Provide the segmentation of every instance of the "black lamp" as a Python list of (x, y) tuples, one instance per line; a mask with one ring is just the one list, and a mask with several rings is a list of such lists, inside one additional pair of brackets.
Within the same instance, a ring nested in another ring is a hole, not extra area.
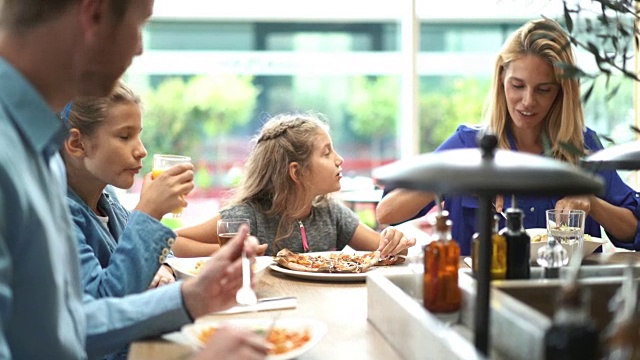
[(603, 170), (636, 170), (640, 169), (640, 142), (630, 142), (632, 143), (623, 144), (610, 147), (596, 152), (582, 159), (580, 165), (584, 168), (594, 171)]
[(476, 195), (480, 198), (477, 217), (480, 240), (477, 286), (477, 300), (475, 312), (475, 330), (474, 342), (477, 350), (488, 356), (489, 340), (489, 314), (491, 247), (492, 198), (498, 194), (530, 194), (563, 195), (599, 193), (603, 191), (603, 180), (598, 176), (554, 159), (524, 153), (505, 150), (497, 150), (497, 137), (492, 134), (486, 134), (479, 139), (480, 148), (460, 149), (429, 153), (396, 162), (374, 169), (372, 175), (380, 184), (396, 188), (405, 188), (445, 194), (461, 194)]

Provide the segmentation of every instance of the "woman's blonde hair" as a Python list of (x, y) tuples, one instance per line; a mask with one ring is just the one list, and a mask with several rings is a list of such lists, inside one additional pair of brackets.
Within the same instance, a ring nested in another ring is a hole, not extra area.
[[(245, 165), (243, 178), (227, 206), (249, 204), (268, 216), (281, 216), (274, 244), (275, 249), (278, 241), (291, 235), (297, 220), (304, 215), (303, 211), (308, 205), (306, 194), (308, 190), (308, 176), (310, 172), (311, 159), (317, 136), (321, 130), (328, 131), (328, 127), (321, 114), (280, 114), (268, 120), (254, 140), (255, 145)], [(289, 174), (289, 165), (294, 162), (298, 163), (298, 178), (302, 180), (300, 190)], [(314, 206), (326, 202), (327, 196), (323, 195), (314, 199)]]
[(117, 104), (128, 103), (132, 103), (141, 106), (141, 98), (121, 81), (119, 81), (114, 88), (109, 96), (103, 97), (82, 97), (75, 100), (64, 109), (61, 116), (69, 128), (76, 128), (83, 134), (89, 136), (93, 135), (96, 130), (106, 119), (110, 108)]
[(585, 127), (580, 95), (579, 80), (574, 77), (565, 76), (563, 64), (576, 65), (575, 58), (567, 34), (556, 21), (546, 19), (528, 22), (509, 37), (497, 58), (491, 89), (486, 102), (483, 117), (498, 137), (500, 148), (510, 149), (507, 134), (511, 119), (508, 112), (503, 82), (505, 72), (511, 62), (528, 55), (538, 56), (554, 67), (555, 81), (560, 85), (560, 90), (545, 119), (543, 128), (544, 134), (549, 137), (551, 148), (551, 154), (554, 158), (576, 164), (581, 156), (561, 145), (570, 143), (582, 153), (584, 152), (584, 134)]

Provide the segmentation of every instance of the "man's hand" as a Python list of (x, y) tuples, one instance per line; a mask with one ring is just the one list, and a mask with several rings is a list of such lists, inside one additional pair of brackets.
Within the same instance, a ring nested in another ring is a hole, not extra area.
[(190, 315), (194, 318), (213, 312), (224, 310), (236, 304), (235, 297), (237, 290), (242, 286), (241, 253), (244, 246), (248, 257), (253, 264), (258, 244), (257, 239), (248, 235), (248, 227), (242, 226), (239, 233), (228, 243), (215, 252), (211, 259), (205, 264), (197, 277), (186, 280), (182, 286), (182, 293), (185, 306)]

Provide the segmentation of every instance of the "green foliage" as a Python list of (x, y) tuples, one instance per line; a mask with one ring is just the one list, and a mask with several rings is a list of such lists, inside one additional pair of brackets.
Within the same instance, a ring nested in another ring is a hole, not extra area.
[(476, 124), (481, 123), (482, 108), (489, 89), (489, 80), (469, 78), (470, 79), (456, 78), (447, 84), (438, 86), (438, 88), (420, 95), (420, 126), (421, 130), (420, 143), (420, 152), (431, 152), (452, 134), (460, 124)]
[(258, 90), (252, 83), (252, 77), (244, 76), (221, 75), (216, 77), (204, 76), (196, 77), (189, 81), (185, 90), (185, 99), (187, 107), (191, 110), (191, 116), (202, 123), (202, 127), (206, 134), (210, 136), (227, 134), (233, 128), (248, 122), (255, 107)]
[(352, 118), (350, 123), (352, 128), (356, 134), (369, 137), (378, 137), (395, 134), (395, 122), (399, 112), (399, 83), (397, 78), (391, 77), (380, 77), (372, 79), (364, 77), (357, 77), (353, 79), (352, 89), (352, 93), (347, 104), (347, 109)]
[[(232, 129), (249, 121), (253, 113), (259, 91), (252, 83), (252, 77), (220, 76), (215, 77), (199, 76), (186, 81), (179, 78), (169, 78), (144, 96), (145, 111), (144, 128), (142, 138), (149, 154), (168, 153), (190, 155), (196, 163), (200, 144), (204, 143), (207, 137), (228, 134)], [(145, 170), (149, 169), (151, 156), (147, 156)]]
[(362, 209), (356, 211), (356, 214), (361, 222), (370, 227), (374, 229), (377, 227), (377, 222), (375, 217), (375, 213), (373, 209)]
[[(490, 79), (458, 78), (446, 79), (429, 79), (422, 84), (424, 88), (420, 95), (419, 102), (421, 135), (420, 140), (421, 152), (432, 151), (452, 134), (460, 124), (480, 124), (484, 100), (489, 89)], [(398, 79), (391, 77), (381, 77), (374, 79), (359, 77), (354, 79), (352, 93), (348, 103), (347, 109), (352, 117), (351, 125), (355, 133), (360, 136), (372, 138), (372, 148), (380, 137), (394, 134), (399, 113), (399, 105), (400, 95)]]
[(586, 103), (592, 95), (595, 79), (602, 77), (606, 79), (606, 86), (609, 90), (608, 98), (614, 97), (618, 90), (617, 86), (612, 89), (608, 88), (611, 78), (620, 74), (629, 81), (640, 81), (637, 73), (633, 66), (634, 53), (640, 43), (640, 30), (635, 24), (640, 18), (638, 0), (592, 0), (590, 5), (586, 3), (563, 0), (563, 18), (569, 34), (569, 41), (575, 48), (589, 52), (598, 67), (594, 73), (588, 73), (579, 68), (569, 64), (563, 64), (566, 76), (583, 78), (589, 85), (583, 95), (583, 102)]
[[(585, 121), (591, 128), (595, 129), (604, 140), (608, 141), (612, 140), (617, 143), (623, 143), (632, 139), (635, 134), (628, 131), (628, 125), (633, 123), (633, 82), (621, 75), (610, 77), (610, 82), (617, 84), (614, 86), (608, 86), (603, 79), (594, 80), (590, 85), (594, 85), (589, 101), (583, 104), (584, 109)], [(606, 139), (608, 133), (611, 139)], [(615, 89), (615, 96), (611, 95)]]

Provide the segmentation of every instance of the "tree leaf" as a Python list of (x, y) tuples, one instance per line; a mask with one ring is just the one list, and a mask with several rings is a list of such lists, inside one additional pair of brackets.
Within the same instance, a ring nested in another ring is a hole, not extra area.
[(593, 81), (585, 93), (582, 97), (582, 102), (585, 103), (588, 101), (592, 94), (594, 87), (595, 82), (594, 84)]
[(620, 88), (621, 84), (622, 83), (619, 83), (605, 95), (605, 101), (610, 101), (618, 92)]
[(573, 21), (571, 17), (570, 13), (566, 5), (566, 2), (564, 2), (563, 7), (564, 12), (564, 16), (565, 24), (569, 33), (572, 33), (573, 31)]
[(613, 145), (615, 144), (615, 140), (614, 140), (610, 137), (606, 135), (599, 134), (599, 137), (603, 139), (609, 143), (609, 144)]

